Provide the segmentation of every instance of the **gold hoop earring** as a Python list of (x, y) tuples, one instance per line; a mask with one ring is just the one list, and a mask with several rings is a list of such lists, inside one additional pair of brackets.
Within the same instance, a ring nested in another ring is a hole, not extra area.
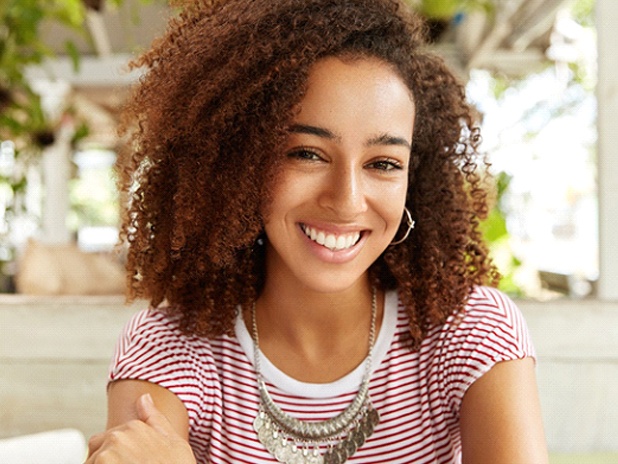
[(411, 214), (407, 207), (404, 207), (404, 212), (406, 216), (406, 220), (408, 229), (407, 230), (404, 235), (401, 239), (390, 243), (389, 246), (392, 246), (400, 244), (405, 241), (408, 237), (412, 229), (414, 228), (415, 222), (412, 218)]

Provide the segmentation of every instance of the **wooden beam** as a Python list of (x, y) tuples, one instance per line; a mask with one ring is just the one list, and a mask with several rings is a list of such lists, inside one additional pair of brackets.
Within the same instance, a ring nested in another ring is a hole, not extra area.
[(78, 70), (74, 68), (72, 60), (68, 57), (63, 56), (45, 61), (42, 65), (29, 67), (25, 72), (28, 79), (54, 79), (64, 80), (76, 87), (121, 87), (129, 85), (136, 81), (142, 73), (138, 70), (129, 71), (128, 64), (133, 56), (129, 54), (113, 54), (108, 56), (97, 57), (85, 56), (81, 58)]
[(513, 0), (505, 4), (501, 3), (496, 12), (492, 28), (488, 32), (482, 39), (468, 60), (467, 65), (467, 69), (479, 68), (479, 61), (484, 60), (485, 56), (490, 54), (497, 49), (503, 40), (511, 33), (514, 28), (512, 22), (512, 18), (516, 11), (520, 9), (525, 4), (526, 0)]
[(94, 10), (88, 9), (86, 15), (86, 22), (91, 36), (94, 43), (94, 46), (98, 56), (106, 58), (110, 57), (112, 54), (112, 48), (108, 32), (104, 22), (102, 14), (99, 12)]
[(552, 30), (552, 27), (555, 22), (558, 10), (564, 6), (567, 0), (544, 0), (537, 3), (520, 17), (515, 19), (516, 25), (513, 31), (507, 39), (505, 45), (515, 51), (523, 51), (537, 38)]

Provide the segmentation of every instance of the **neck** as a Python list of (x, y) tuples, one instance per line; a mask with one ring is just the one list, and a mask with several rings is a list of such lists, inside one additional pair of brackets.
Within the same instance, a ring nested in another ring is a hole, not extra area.
[[(329, 293), (319, 292), (302, 286), (284, 285), (266, 285), (264, 290), (257, 302), (258, 313), (264, 321), (273, 320), (282, 331), (295, 338), (312, 333), (319, 337), (326, 335), (330, 338), (346, 332), (356, 325), (361, 321), (368, 321), (371, 303), (372, 289), (367, 279), (363, 278), (351, 287), (342, 291)], [(324, 327), (329, 327), (329, 333), (325, 334)]]
[[(256, 316), (260, 342), (260, 348), (269, 360), (285, 373), (298, 380), (319, 383), (333, 381), (345, 375), (358, 366), (367, 357), (371, 322), (372, 290), (366, 277), (350, 288), (336, 293), (323, 293), (291, 285), (267, 285), (256, 303)], [(378, 294), (376, 333), (379, 329), (382, 311), (382, 295)], [(247, 316), (248, 327), (252, 327)]]

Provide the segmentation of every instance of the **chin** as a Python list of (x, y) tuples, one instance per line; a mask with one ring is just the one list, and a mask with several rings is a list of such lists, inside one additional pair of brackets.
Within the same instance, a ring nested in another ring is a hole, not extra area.
[(339, 273), (329, 273), (323, 274), (319, 277), (312, 275), (307, 275), (299, 276), (299, 280), (304, 288), (310, 291), (327, 294), (330, 293), (334, 294), (344, 292), (356, 286), (361, 281), (365, 282), (365, 278), (367, 271), (363, 273), (354, 275), (342, 275)]

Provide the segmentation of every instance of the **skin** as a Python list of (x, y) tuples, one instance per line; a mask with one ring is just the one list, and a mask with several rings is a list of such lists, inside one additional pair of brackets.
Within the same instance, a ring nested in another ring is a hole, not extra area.
[[(285, 149), (286, 161), (271, 204), (263, 211), (267, 241), (265, 288), (255, 304), (262, 352), (283, 372), (301, 381), (316, 383), (332, 382), (353, 370), (366, 356), (370, 322), (371, 290), (366, 271), (393, 239), (401, 221), (407, 187), (407, 173), (415, 112), (412, 95), (392, 67), (376, 59), (350, 59), (326, 58), (317, 63), (310, 74), (307, 93), (292, 124)], [(548, 463), (532, 359), (499, 363), (470, 387), (463, 400), (460, 419), (464, 464), (543, 464)], [(195, 463), (188, 442), (188, 418), (186, 408), (174, 394), (158, 386), (142, 381), (124, 380), (110, 384), (108, 398), (108, 431), (91, 438), (88, 463)], [(343, 249), (334, 251), (307, 237), (307, 228), (329, 235), (349, 237), (339, 243)], [(383, 293), (379, 292), (378, 323), (383, 312)], [(245, 321), (250, 328), (250, 314), (245, 312)]]
[(108, 423), (106, 432), (91, 437), (88, 444), (89, 452), (85, 464), (112, 464), (129, 463), (168, 464), (172, 462), (182, 464), (194, 464), (195, 460), (188, 442), (188, 417), (185, 407), (177, 397), (166, 389), (147, 382), (127, 380), (111, 383), (108, 393)]
[(534, 368), (534, 361), (531, 357), (519, 360), (507, 361), (496, 364), (493, 368), (470, 386), (464, 397), (460, 414), (460, 425), (463, 454), (463, 464), (488, 464), (497, 463), (530, 464), (548, 464), (548, 457), (542, 421)]

